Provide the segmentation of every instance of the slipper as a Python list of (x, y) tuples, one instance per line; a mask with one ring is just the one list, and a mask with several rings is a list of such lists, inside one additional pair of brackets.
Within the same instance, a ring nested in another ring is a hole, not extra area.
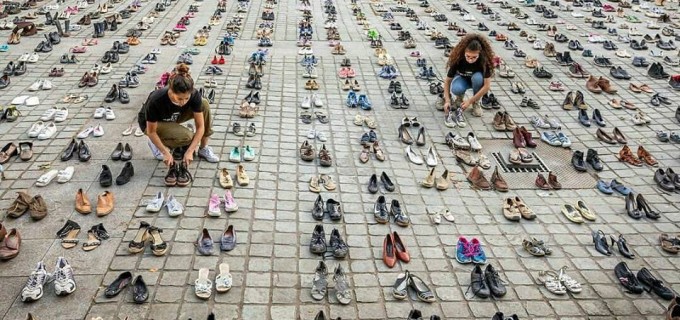
[(132, 134), (134, 129), (134, 126), (132, 125), (130, 125), (127, 129), (122, 132), (123, 137), (124, 136), (128, 136)]
[(584, 221), (581, 215), (578, 210), (571, 205), (567, 204), (563, 205), (561, 210), (565, 217), (569, 220), (575, 223), (583, 223)]
[(596, 216), (588, 207), (585, 203), (584, 201), (580, 200), (576, 203), (576, 208), (584, 219), (592, 221), (596, 221)]
[(0, 45), (0, 52), (7, 52), (9, 50), (9, 46), (6, 44), (2, 44), (4, 45)]
[(300, 119), (301, 117), (303, 123), (307, 124), (311, 124), (312, 122), (312, 115), (309, 113), (303, 113), (300, 115)]
[(25, 104), (28, 106), (35, 106), (39, 104), (39, 98), (34, 96), (25, 100)]
[(195, 292), (196, 296), (203, 299), (207, 299), (211, 297), (212, 291), (212, 282), (208, 278), (209, 273), (209, 269), (205, 268), (201, 268), (199, 271), (199, 277), (195, 281)]
[(23, 105), (29, 97), (30, 96), (19, 96), (14, 98), (11, 102), (12, 105)]
[(216, 276), (215, 282), (216, 286), (215, 287), (217, 292), (227, 292), (232, 286), (232, 276), (230, 273), (229, 263), (221, 263), (219, 267), (220, 274)]
[(138, 127), (135, 129), (134, 136), (139, 137), (144, 135), (145, 134), (144, 131), (142, 131), (140, 127)]
[(91, 251), (95, 249), (100, 246), (101, 242), (97, 237), (92, 230), (88, 230), (88, 240), (82, 244), (82, 247), (84, 251)]
[(80, 232), (80, 228), (75, 228), (71, 230), (62, 238), (62, 239), (61, 243), (63, 248), (68, 249), (70, 249), (76, 246), (79, 241), (77, 238), (78, 233)]
[(73, 176), (75, 170), (73, 166), (69, 166), (64, 169), (65, 170), (61, 170), (58, 172), (57, 181), (59, 183), (65, 183), (71, 180)]
[(329, 120), (327, 116), (324, 112), (318, 111), (314, 113), (319, 121), (323, 124), (325, 124), (329, 122)]
[(58, 174), (58, 170), (51, 170), (39, 177), (36, 183), (36, 186), (41, 187), (47, 186)]
[(80, 96), (76, 96), (71, 102), (72, 103), (78, 104), (83, 102), (87, 100), (88, 99), (88, 95), (78, 95)]

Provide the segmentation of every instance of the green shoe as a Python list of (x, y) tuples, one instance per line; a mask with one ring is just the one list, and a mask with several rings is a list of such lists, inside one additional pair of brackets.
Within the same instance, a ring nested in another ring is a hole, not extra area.
[(16, 121), (21, 114), (20, 111), (17, 110), (15, 106), (8, 106), (6, 110), (5, 111), (5, 117), (7, 122), (12, 122)]
[(239, 147), (234, 147), (231, 152), (229, 156), (229, 161), (238, 163), (241, 162), (241, 156)]
[(186, 48), (184, 51), (184, 53), (189, 53), (193, 55), (197, 55), (200, 54), (200, 50), (197, 48), (191, 47), (193, 48)]
[(255, 158), (255, 150), (248, 145), (246, 145), (243, 150), (243, 160), (246, 161), (253, 161)]

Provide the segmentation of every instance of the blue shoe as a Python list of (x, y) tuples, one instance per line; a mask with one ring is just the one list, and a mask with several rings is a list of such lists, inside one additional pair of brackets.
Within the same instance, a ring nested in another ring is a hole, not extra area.
[(350, 91), (346, 100), (346, 105), (349, 107), (357, 107), (358, 103), (357, 97), (355, 92), (354, 91)]
[(570, 139), (562, 132), (558, 132), (557, 135), (558, 139), (560, 140), (561, 144), (562, 147), (567, 148), (571, 146), (572, 144)]
[(456, 259), (459, 263), (464, 264), (471, 263), (472, 261), (472, 256), (468, 254), (469, 244), (466, 238), (461, 236), (460, 238), (459, 236), (458, 242), (456, 248)]
[(626, 196), (632, 192), (632, 190), (616, 180), (617, 179), (613, 179), (610, 184), (611, 189), (621, 194), (622, 195)]
[(229, 161), (232, 162), (238, 163), (241, 162), (241, 157), (240, 148), (238, 147), (234, 147), (231, 152), (229, 156)]
[(552, 146), (562, 146), (562, 142), (560, 140), (554, 132), (546, 131), (544, 131), (541, 135), (541, 140), (547, 143)]
[(7, 52), (9, 49), (9, 45), (5, 44), (1, 45), (0, 46), (0, 52)]
[(362, 108), (360, 109), (367, 110), (371, 110), (372, 105), (365, 94), (361, 94), (358, 98), (358, 106)]
[(614, 191), (612, 189), (609, 184), (608, 184), (602, 180), (598, 180), (596, 186), (598, 190), (606, 194), (613, 194)]
[(486, 256), (477, 238), (473, 238), (470, 243), (470, 251), (472, 255), (472, 262), (476, 264), (485, 264), (487, 260)]

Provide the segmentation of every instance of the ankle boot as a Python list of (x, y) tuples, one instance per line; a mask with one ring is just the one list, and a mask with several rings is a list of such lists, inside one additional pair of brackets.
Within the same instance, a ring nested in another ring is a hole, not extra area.
[(70, 37), (70, 29), (69, 31), (70, 25), (70, 20), (68, 19), (64, 21), (64, 27), (63, 34), (60, 36), (65, 37)]
[(509, 188), (507, 183), (504, 179), (500, 174), (498, 170), (498, 167), (496, 167), (491, 177), (491, 182), (493, 186), (494, 189), (501, 192), (507, 192)]
[(45, 17), (46, 19), (44, 24), (47, 25), (52, 25), (54, 21), (53, 20), (52, 16), (51, 16), (50, 12), (47, 12), (45, 15)]

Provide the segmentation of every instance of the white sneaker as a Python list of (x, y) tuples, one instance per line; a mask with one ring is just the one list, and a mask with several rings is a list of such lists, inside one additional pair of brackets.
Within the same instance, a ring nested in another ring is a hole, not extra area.
[(39, 57), (38, 53), (32, 53), (29, 57), (27, 61), (27, 62), (32, 63), (37, 63), (39, 61)]
[(305, 96), (302, 101), (300, 106), (304, 109), (309, 109), (311, 106), (311, 101), (309, 96)]
[(35, 122), (30, 128), (28, 132), (29, 139), (30, 138), (37, 138), (41, 131), (44, 129), (45, 125), (42, 121), (37, 121), (39, 122)]
[(42, 88), (43, 80), (37, 80), (27, 89), (30, 91), (38, 91)]
[(106, 120), (114, 120), (116, 117), (114, 112), (110, 106), (105, 108), (105, 116)]
[(147, 143), (150, 148), (155, 159), (160, 160), (158, 161), (163, 161), (164, 159), (163, 155), (159, 149), (154, 145), (150, 139), (147, 142)]
[(449, 111), (449, 112), (445, 118), (445, 126), (449, 127), (450, 128), (455, 128), (456, 126), (456, 122), (454, 118), (453, 111)]
[(58, 108), (56, 107), (52, 107), (44, 112), (41, 116), (40, 119), (42, 121), (48, 121), (52, 120), (55, 116), (58, 110)]
[(198, 156), (205, 159), (207, 161), (212, 163), (216, 163), (220, 161), (220, 159), (213, 151), (211, 147), (207, 146), (198, 149)]
[(37, 138), (39, 140), (45, 140), (51, 138), (56, 132), (57, 131), (56, 126), (54, 122), (50, 122), (49, 124), (44, 127), (38, 135)]
[(470, 145), (470, 148), (475, 151), (479, 151), (482, 150), (482, 146), (481, 145), (474, 134), (475, 133), (469, 132), (471, 133), (468, 133), (467, 139)]
[(54, 283), (55, 293), (60, 296), (67, 295), (73, 293), (76, 289), (76, 283), (74, 277), (72, 268), (68, 262), (64, 257), (57, 257), (57, 263), (55, 268), (54, 277)]
[(316, 137), (319, 141), (324, 142), (328, 141), (326, 136), (323, 132), (317, 131), (316, 132)]
[(323, 107), (323, 102), (319, 96), (315, 93), (314, 93), (311, 98), (311, 100), (315, 107)]
[(168, 215), (171, 217), (175, 217), (180, 215), (183, 214), (184, 208), (182, 204), (172, 195), (169, 195), (165, 206), (166, 206), (168, 211)]
[(100, 106), (100, 107), (96, 109), (94, 113), (93, 118), (98, 119), (99, 119), (103, 118), (106, 113), (106, 108), (105, 108), (102, 106)]
[(53, 85), (51, 81), (49, 80), (42, 80), (41, 79), (42, 83), (41, 89), (44, 90), (51, 90), (53, 87)]
[(80, 139), (85, 139), (94, 131), (94, 127), (91, 126), (78, 133), (77, 138)]
[(159, 191), (154, 199), (148, 201), (146, 208), (146, 211), (149, 212), (155, 213), (160, 211), (163, 206), (164, 198), (163, 193)]
[(61, 107), (56, 113), (54, 117), (54, 121), (57, 122), (62, 122), (66, 120), (68, 116), (69, 113), (67, 107)]
[(98, 126), (94, 127), (93, 134), (94, 137), (100, 137), (104, 135), (104, 130), (100, 123), (96, 125)]
[(39, 300), (42, 296), (44, 291), (43, 290), (44, 285), (52, 280), (51, 275), (46, 271), (43, 261), (38, 262), (36, 269), (30, 274), (27, 282), (21, 292), (21, 300), (24, 302), (29, 302)]
[(111, 63), (107, 63), (107, 64), (101, 67), (100, 73), (103, 74), (107, 74), (111, 72), (112, 71), (112, 67)]
[(21, 55), (18, 59), (19, 62), (27, 62), (30, 56), (30, 54), (29, 53), (25, 53)]

